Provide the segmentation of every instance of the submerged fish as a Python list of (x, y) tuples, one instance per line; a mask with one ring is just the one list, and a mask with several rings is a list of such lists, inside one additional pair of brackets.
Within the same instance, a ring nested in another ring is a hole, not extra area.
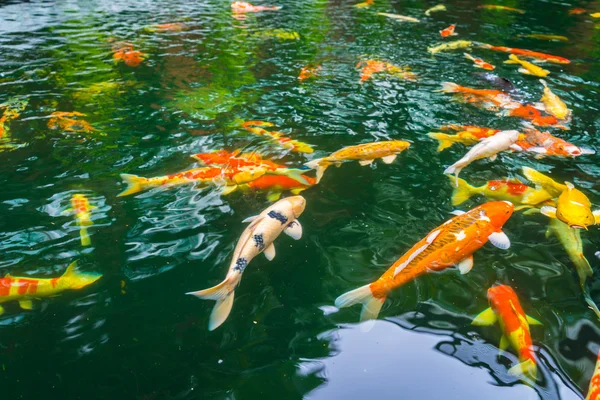
[(446, 11), (447, 10), (445, 6), (446, 5), (440, 4), (430, 8), (425, 11), (425, 15), (430, 16), (432, 12)]
[(86, 114), (74, 111), (72, 112), (61, 112), (57, 111), (52, 113), (47, 125), (49, 129), (59, 129), (64, 132), (83, 133), (91, 133), (96, 130), (85, 120), (78, 117), (86, 116)]
[(522, 37), (536, 39), (542, 40), (557, 41), (564, 41), (564, 42), (568, 41), (568, 38), (564, 36), (559, 35), (545, 34), (529, 34), (525, 35), (520, 35), (517, 37)]
[(298, 77), (298, 80), (302, 81), (307, 79), (316, 77), (318, 76), (321, 69), (321, 68), (320, 64), (316, 66), (306, 66), (302, 68)]
[(283, 192), (288, 191), (295, 195), (296, 195), (316, 184), (316, 179), (305, 175), (301, 175), (309, 184), (303, 184), (294, 179), (286, 176), (268, 175), (264, 175), (257, 179), (244, 184), (237, 185), (242, 192), (259, 191), (268, 193), (267, 200), (271, 201), (275, 201), (279, 200)]
[(495, 160), (499, 152), (509, 149), (519, 139), (519, 132), (514, 130), (510, 130), (506, 131), (501, 131), (483, 140), (471, 148), (466, 155), (445, 170), (443, 174), (454, 174), (457, 180), (461, 170), (474, 161), (477, 160), (490, 157), (491, 162)]
[(563, 101), (556, 95), (551, 91), (547, 84), (545, 80), (540, 79), (540, 83), (544, 86), (544, 93), (541, 99), (541, 101), (544, 106), (545, 111), (560, 120), (565, 120), (569, 118), (571, 114), (571, 112)]
[(594, 18), (600, 18), (600, 12), (596, 12), (598, 13), (591, 13), (590, 16)]
[(473, 145), (484, 139), (494, 135), (501, 131), (495, 129), (473, 126), (469, 126), (449, 125), (451, 126), (442, 127), (442, 129), (451, 129), (459, 132), (453, 136), (442, 132), (431, 132), (426, 135), (439, 141), (439, 145), (437, 151), (440, 152), (450, 147), (457, 142), (466, 145)]
[(499, 346), (500, 350), (505, 350), (510, 346), (516, 351), (519, 358), (519, 363), (508, 370), (509, 374), (516, 376), (524, 376), (535, 381), (537, 376), (537, 366), (533, 351), (529, 325), (542, 325), (539, 321), (525, 314), (520, 304), (518, 297), (512, 288), (506, 285), (492, 286), (488, 291), (488, 299), (491, 307), (478, 314), (472, 323), (473, 325), (482, 326), (492, 325), (498, 323), (502, 330), (503, 334)]
[(281, 146), (294, 152), (305, 153), (311, 153), (314, 151), (310, 145), (296, 140), (291, 139), (280, 132), (274, 132), (268, 131), (261, 127), (274, 127), (273, 123), (262, 121), (247, 121), (242, 123), (242, 127), (252, 133), (260, 136), (264, 136), (275, 142)]
[(522, 67), (518, 67), (518, 71), (523, 74), (533, 75), (540, 77), (544, 77), (551, 73), (549, 71), (544, 69), (536, 65), (531, 63), (524, 60), (519, 59), (515, 54), (511, 54), (508, 60), (503, 63), (508, 64), (518, 64)]
[(426, 50), (433, 55), (437, 54), (439, 52), (459, 49), (468, 48), (472, 46), (474, 42), (463, 40), (459, 40), (441, 44), (437, 46), (430, 47)]
[(477, 187), (471, 186), (464, 180), (459, 178), (457, 182), (453, 176), (448, 176), (454, 188), (451, 200), (453, 206), (459, 205), (466, 201), (475, 195), (482, 195), (491, 200), (502, 200), (509, 201), (516, 205), (537, 205), (552, 199), (552, 195), (543, 189), (530, 187), (517, 179), (511, 178), (507, 178), (500, 180), (494, 180), (486, 182), (483, 186)]
[(471, 55), (467, 53), (464, 53), (465, 58), (472, 61), (476, 67), (481, 68), (487, 70), (494, 70), (495, 68), (496, 67), (491, 64), (486, 62), (480, 58), (476, 58)]
[(476, 43), (478, 47), (486, 49), (519, 55), (524, 57), (528, 57), (537, 59), (553, 63), (564, 64), (569, 64), (571, 60), (561, 57), (552, 55), (545, 53), (528, 50), (524, 49), (504, 47), (505, 46), (495, 46), (483, 43)]
[(491, 73), (477, 73), (476, 76), (481, 80), (487, 81), (495, 86), (505, 92), (510, 92), (517, 91), (516, 87), (510, 80)]
[(383, 16), (393, 19), (401, 21), (417, 23), (421, 21), (420, 20), (412, 17), (395, 14), (378, 12), (376, 15)]
[(354, 160), (359, 161), (361, 166), (370, 165), (376, 158), (381, 158), (385, 164), (390, 164), (395, 160), (398, 154), (410, 147), (410, 143), (405, 141), (395, 140), (393, 141), (387, 141), (368, 143), (353, 146), (349, 146), (337, 151), (326, 157), (313, 160), (305, 164), (308, 167), (317, 171), (317, 178), (316, 182), (319, 183), (326, 169), (332, 165), (340, 166), (342, 162)]
[(517, 12), (515, 13), (525, 14), (524, 10), (500, 5), (496, 5), (484, 4), (486, 5), (481, 5), (476, 8), (482, 9), (493, 10), (502, 11)]
[(236, 1), (231, 4), (231, 8), (233, 13), (252, 13), (266, 11), (276, 11), (282, 8), (281, 7), (273, 6), (255, 6), (250, 3), (242, 1)]
[(510, 245), (510, 240), (502, 231), (502, 227), (512, 214), (514, 207), (510, 202), (488, 202), (459, 215), (454, 217), (432, 231), (402, 256), (376, 281), (341, 295), (335, 301), (335, 306), (339, 308), (349, 307), (358, 303), (362, 303), (361, 321), (376, 319), (389, 292), (409, 282), (426, 273), (441, 271), (455, 265), (462, 274), (469, 272), (473, 266), (473, 259), (472, 254), (488, 241), (500, 248), (507, 249)]
[(302, 237), (302, 228), (297, 219), (305, 209), (306, 201), (302, 196), (294, 196), (279, 200), (257, 216), (247, 218), (242, 222), (250, 222), (249, 226), (243, 232), (236, 246), (226, 278), (218, 285), (208, 289), (187, 293), (202, 299), (217, 301), (209, 318), (208, 329), (211, 331), (219, 327), (227, 318), (232, 308), (234, 297), (234, 292), (241, 280), (243, 272), (254, 257), (263, 252), (269, 261), (275, 257), (274, 240), (283, 232), (297, 240)]
[(456, 32), (455, 34), (455, 29), (456, 25), (453, 24), (448, 27), (440, 31), (440, 34), (442, 37), (457, 36)]
[(360, 61), (355, 67), (361, 69), (360, 74), (361, 79), (360, 80), (361, 83), (373, 77), (374, 74), (384, 72), (392, 76), (407, 80), (413, 81), (416, 80), (417, 75), (410, 71), (410, 67), (399, 67), (385, 61), (371, 59)]
[(579, 147), (562, 139), (552, 135), (548, 132), (541, 132), (532, 128), (526, 129), (526, 134), (516, 143), (523, 151), (532, 152), (542, 156), (576, 157), (583, 155), (595, 154), (594, 150)]
[(187, 25), (183, 23), (179, 22), (175, 22), (177, 23), (168, 23), (151, 25), (151, 26), (145, 29), (146, 31), (151, 32), (156, 32), (160, 33), (169, 32), (179, 32), (184, 30), (187, 29)]
[(0, 104), (0, 110), (5, 109), (0, 117), (0, 144), (0, 148), (13, 148), (14, 145), (6, 143), (11, 141), (9, 133), (9, 128), (7, 124), (11, 121), (19, 117), (21, 112), (24, 110), (28, 103), (28, 100), (21, 100), (14, 98), (6, 102), (7, 103)]
[(576, 8), (568, 11), (568, 14), (571, 15), (578, 15), (583, 14), (587, 12), (587, 10), (583, 8)]
[(90, 216), (91, 210), (97, 207), (90, 206), (89, 201), (85, 195), (81, 194), (75, 194), (70, 198), (72, 208), (66, 210), (65, 213), (74, 213), (77, 224), (80, 228), (80, 238), (82, 247), (91, 245), (91, 241), (87, 229), (88, 227), (93, 225)]
[(241, 153), (240, 149), (232, 152), (225, 150), (219, 150), (208, 153), (201, 153), (193, 155), (192, 158), (197, 160), (208, 166), (214, 167), (217, 166), (230, 169), (238, 169), (246, 167), (263, 167), (269, 170), (286, 169), (287, 167), (262, 158), (260, 154), (255, 152), (249, 153)]
[(137, 67), (145, 60), (147, 56), (146, 54), (134, 49), (133, 45), (129, 44), (126, 44), (121, 47), (115, 46), (113, 56), (114, 61), (117, 62), (122, 61), (128, 66), (133, 67)]
[[(38, 299), (42, 297), (52, 297), (57, 295), (66, 290), (76, 290), (81, 289), (93, 283), (102, 277), (102, 274), (83, 273), (76, 270), (76, 266), (77, 262), (73, 262), (68, 267), (64, 274), (59, 277), (49, 279), (28, 277), (14, 277), (8, 274), (4, 278), (0, 278), (0, 303), (12, 301), (18, 301), (21, 308), (27, 310), (32, 310), (32, 299)], [(5, 312), (4, 308), (0, 305), (0, 316)]]
[(361, 8), (365, 8), (369, 7), (374, 4), (374, 0), (367, 0), (365, 1), (354, 5), (354, 7)]
[(515, 102), (510, 96), (509, 94), (498, 90), (482, 89), (476, 89), (462, 86), (449, 82), (443, 82), (440, 92), (445, 93), (451, 93), (461, 96), (466, 102), (479, 104), (486, 109), (496, 111), (500, 109), (512, 109), (517, 108), (521, 105)]

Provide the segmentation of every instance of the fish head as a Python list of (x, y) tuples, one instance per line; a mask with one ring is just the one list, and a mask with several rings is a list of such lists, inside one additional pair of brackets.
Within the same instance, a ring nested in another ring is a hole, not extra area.
[(305, 208), (306, 204), (306, 200), (301, 196), (292, 196), (284, 199), (284, 201), (286, 201), (290, 203), (294, 217), (297, 218), (301, 215)]
[(392, 142), (392, 146), (394, 151), (403, 151), (410, 147), (411, 144), (409, 142), (398, 140), (396, 140)]
[(485, 216), (489, 218), (490, 222), (494, 228), (500, 230), (504, 224), (512, 215), (514, 210), (514, 206), (511, 202), (507, 201), (495, 201), (486, 203), (485, 203), (479, 207), (485, 211)]
[(488, 289), (487, 296), (490, 304), (493, 306), (500, 303), (508, 303), (509, 300), (517, 299), (517, 295), (511, 287), (507, 285), (494, 285)]
[(558, 199), (556, 215), (558, 219), (564, 222), (572, 228), (579, 229), (587, 229), (587, 226), (594, 225), (595, 223), (595, 219), (591, 209), (591, 203), (585, 194), (574, 188), (571, 184), (566, 182), (568, 189), (561, 194)]
[(301, 142), (295, 142), (294, 145), (293, 149), (297, 152), (309, 154), (314, 152), (314, 149), (309, 145), (305, 143)]

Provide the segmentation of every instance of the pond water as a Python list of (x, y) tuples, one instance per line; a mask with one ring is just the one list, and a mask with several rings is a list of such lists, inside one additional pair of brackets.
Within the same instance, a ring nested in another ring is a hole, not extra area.
[[(355, 2), (338, 0), (272, 1), (282, 9), (232, 17), (230, 1), (91, 1), (0, 2), (0, 101), (19, 116), (5, 119), (0, 168), (0, 273), (23, 277), (55, 278), (76, 260), (79, 270), (103, 276), (84, 288), (33, 300), (33, 310), (22, 309), (17, 302), (6, 302), (0, 321), (0, 377), (5, 399), (257, 399), (336, 398), (577, 399), (586, 394), (600, 344), (600, 320), (585, 303), (574, 267), (558, 240), (545, 238), (548, 217), (515, 212), (504, 228), (513, 245), (504, 251), (487, 244), (475, 253), (473, 270), (463, 276), (454, 268), (423, 276), (391, 292), (373, 328), (365, 333), (359, 323), (360, 306), (339, 310), (332, 307), (338, 295), (373, 281), (419, 240), (452, 216), (452, 187), (443, 170), (467, 152), (460, 143), (441, 153), (427, 133), (451, 124), (483, 126), (503, 130), (523, 128), (522, 121), (468, 104), (438, 90), (445, 81), (469, 87), (496, 89), (458, 50), (429, 54), (427, 47), (458, 39), (528, 49), (570, 58), (571, 64), (543, 64), (550, 87), (573, 111), (568, 131), (551, 127), (550, 133), (583, 147), (599, 150), (600, 22), (588, 14), (600, 11), (600, 1), (506, 1), (497, 3), (526, 12), (477, 8), (479, 1), (446, 1), (446, 11), (423, 14), (437, 2), (378, 0), (366, 7), (354, 7)], [(258, 256), (246, 270), (228, 320), (214, 332), (206, 329), (213, 304), (184, 294), (213, 286), (224, 278), (237, 241), (246, 226), (241, 221), (271, 205), (264, 192), (235, 192), (223, 196), (220, 188), (189, 185), (148, 190), (130, 196), (116, 197), (125, 187), (119, 175), (162, 176), (202, 166), (189, 156), (219, 150), (252, 152), (295, 169), (346, 146), (382, 140), (407, 140), (412, 146), (389, 165), (380, 161), (363, 168), (356, 161), (328, 169), (320, 183), (302, 192), (308, 206), (299, 219), (305, 235), (298, 242), (281, 234), (274, 261)], [(530, 328), (539, 370), (537, 384), (529, 386), (507, 372), (518, 361), (513, 349), (498, 356), (501, 328), (471, 326), (472, 319), (489, 305), (485, 291), (495, 283), (513, 286), (525, 311), (544, 324)], [(596, 204), (600, 204), (598, 156), (537, 158), (531, 153), (503, 152), (496, 161), (475, 161), (460, 176), (477, 187), (494, 178), (521, 177), (523, 165), (551, 174), (558, 182), (571, 181)], [(523, 102), (538, 102), (543, 88), (536, 77), (519, 73), (503, 53), (473, 47), (471, 53), (496, 66), (494, 73), (515, 83), (514, 97)], [(297, 153), (240, 127), (241, 120), (269, 121), (273, 130), (311, 146), (315, 153)], [(584, 253), (596, 272), (586, 283), (592, 298), (600, 301), (600, 274), (594, 253), (600, 245), (597, 227), (582, 232)], [(380, 72), (361, 84), (358, 62), (372, 58), (414, 71), (414, 81)], [(73, 194), (83, 194), (91, 204), (90, 246), (82, 246), (77, 219), (69, 211)], [(297, 79), (304, 66), (320, 66), (314, 78)], [(528, 34), (565, 35), (569, 41), (538, 40)], [(419, 18), (418, 23), (387, 18), (377, 11)], [(486, 201), (477, 195), (457, 208), (467, 210)], [(456, 23), (456, 37), (441, 38), (438, 31)], [(586, 8), (586, 14), (568, 14), (574, 8)]]

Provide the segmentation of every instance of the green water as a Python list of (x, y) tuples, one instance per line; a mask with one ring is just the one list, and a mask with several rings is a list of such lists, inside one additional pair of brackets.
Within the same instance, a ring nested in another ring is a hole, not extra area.
[[(600, 84), (600, 30), (589, 16), (568, 16), (567, 10), (577, 7), (600, 12), (599, 2), (508, 1), (502, 4), (527, 10), (524, 15), (475, 9), (476, 1), (449, 1), (446, 12), (422, 15), (437, 2), (377, 0), (369, 9), (356, 9), (350, 1), (280, 1), (283, 10), (250, 15), (243, 21), (232, 19), (229, 1), (0, 2), (0, 104), (15, 98), (29, 101), (19, 118), (9, 122), (11, 148), (2, 152), (0, 206), (0, 271), (15, 276), (56, 277), (75, 259), (83, 270), (105, 275), (90, 287), (35, 302), (30, 312), (8, 302), (0, 321), (0, 386), (3, 399), (333, 399), (337, 398), (468, 399), (577, 399), (586, 393), (600, 342), (599, 321), (585, 305), (574, 269), (557, 241), (544, 238), (547, 217), (515, 214), (504, 227), (513, 244), (507, 252), (487, 245), (475, 254), (475, 268), (465, 276), (452, 269), (419, 278), (390, 295), (374, 328), (365, 334), (358, 327), (359, 307), (332, 312), (336, 296), (374, 280), (419, 239), (449, 218), (451, 186), (441, 172), (467, 151), (460, 144), (440, 154), (426, 132), (451, 123), (518, 130), (520, 120), (504, 118), (435, 92), (443, 81), (490, 89), (459, 51), (430, 56), (425, 48), (441, 41), (438, 31), (456, 22), (459, 38), (542, 51), (573, 59), (570, 65), (546, 65), (549, 84), (574, 112), (569, 132), (551, 132), (583, 147), (598, 148)], [(282, 235), (276, 242), (277, 256), (271, 263), (259, 255), (246, 270), (228, 321), (214, 333), (206, 330), (212, 304), (184, 294), (212, 286), (224, 278), (236, 242), (245, 227), (240, 221), (270, 205), (263, 193), (220, 195), (218, 190), (185, 186), (120, 198), (120, 172), (155, 177), (197, 166), (189, 155), (221, 149), (257, 151), (274, 160), (294, 167), (348, 145), (390, 139), (410, 140), (413, 145), (393, 163), (361, 167), (356, 162), (329, 169), (320, 184), (302, 193), (308, 204), (300, 219), (305, 235), (299, 242)], [(495, 283), (510, 284), (518, 293), (524, 310), (545, 324), (531, 329), (541, 378), (533, 389), (506, 373), (517, 358), (509, 352), (498, 358), (499, 328), (472, 328), (470, 320), (487, 306), (486, 290)], [(529, 155), (504, 153), (495, 162), (475, 161), (461, 176), (478, 185), (490, 179), (519, 175), (520, 166), (529, 166), (577, 184), (595, 204), (600, 204), (597, 156), (538, 160)], [(313, 145), (315, 155), (294, 154), (235, 127), (239, 120), (266, 120), (293, 138)], [(386, 59), (397, 65), (408, 66), (420, 77), (415, 83), (383, 76), (361, 84), (355, 67), (361, 56)], [(542, 93), (538, 81), (502, 64), (507, 55), (478, 50), (472, 52), (498, 67), (496, 73), (515, 82), (518, 100), (536, 102)], [(73, 217), (62, 215), (74, 193), (84, 193), (93, 205), (91, 235), (92, 246), (83, 249)], [(56, 111), (79, 111), (96, 130), (86, 135), (47, 128), (50, 114)], [(600, 238), (596, 226), (583, 233), (585, 253), (596, 272), (588, 284), (593, 298), (600, 302), (598, 260), (594, 257)], [(147, 57), (137, 68), (114, 62), (112, 48), (116, 42), (130, 42)], [(514, 37), (530, 33), (561, 34), (570, 38), (566, 44)], [(319, 78), (299, 83), (298, 72), (304, 65), (323, 65)], [(188, 29), (180, 32), (151, 32), (147, 26), (172, 22), (183, 22)], [(374, 15), (377, 10), (420, 18), (420, 24), (399, 22)], [(298, 33), (299, 40), (264, 37), (272, 28)], [(484, 201), (475, 197), (463, 210)]]

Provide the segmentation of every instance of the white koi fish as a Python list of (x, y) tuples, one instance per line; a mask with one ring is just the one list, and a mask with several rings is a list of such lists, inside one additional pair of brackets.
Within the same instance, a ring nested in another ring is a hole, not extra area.
[(293, 196), (280, 200), (266, 209), (260, 215), (247, 218), (242, 222), (251, 222), (242, 234), (234, 251), (233, 257), (225, 280), (216, 286), (208, 289), (186, 293), (204, 299), (217, 301), (210, 316), (208, 328), (210, 332), (220, 326), (227, 318), (232, 308), (234, 297), (234, 290), (240, 282), (244, 270), (254, 257), (263, 252), (268, 260), (272, 260), (275, 256), (275, 250), (273, 242), (282, 232), (297, 240), (302, 237), (302, 227), (296, 219), (303, 213), (307, 201), (301, 196)]

